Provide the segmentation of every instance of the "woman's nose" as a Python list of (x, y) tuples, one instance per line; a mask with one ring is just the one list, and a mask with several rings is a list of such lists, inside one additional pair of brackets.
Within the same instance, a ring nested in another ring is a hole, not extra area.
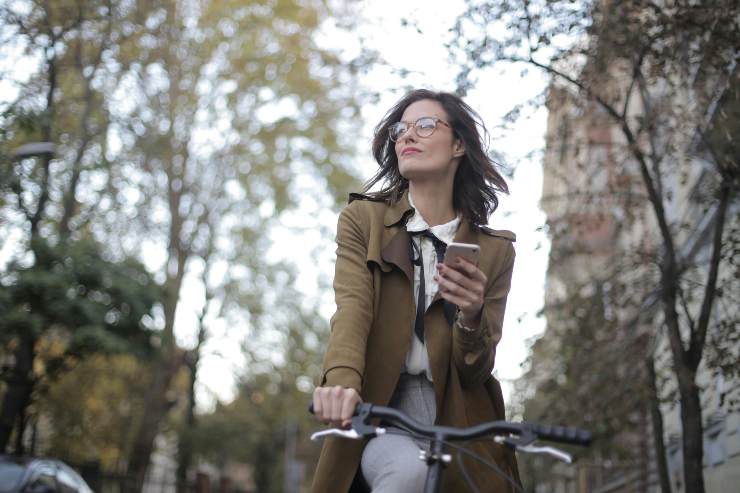
[(416, 142), (416, 138), (414, 126), (410, 126), (397, 140), (399, 143), (404, 142)]

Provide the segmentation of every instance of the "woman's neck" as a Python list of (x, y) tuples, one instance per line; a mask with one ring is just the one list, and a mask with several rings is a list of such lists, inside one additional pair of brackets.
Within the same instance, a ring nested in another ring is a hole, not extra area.
[(409, 191), (412, 196), (415, 209), (419, 212), (425, 221), (430, 227), (446, 223), (454, 219), (456, 215), (452, 202), (452, 187), (443, 186), (438, 182), (424, 182), (420, 183), (411, 181), (409, 184)]

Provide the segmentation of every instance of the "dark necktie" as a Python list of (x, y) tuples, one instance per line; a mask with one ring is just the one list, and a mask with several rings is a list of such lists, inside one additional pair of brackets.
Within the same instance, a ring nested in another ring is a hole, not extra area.
[[(447, 245), (428, 230), (413, 232), (409, 232), (410, 238), (410, 257), (413, 264), (420, 267), (420, 283), (417, 301), (416, 314), (414, 330), (416, 335), (422, 343), (424, 341), (424, 325), (423, 320), (426, 309), (425, 284), (425, 273), (421, 245), (421, 237), (427, 237), (432, 241), (436, 254), (437, 262), (443, 261)], [(413, 240), (413, 236), (419, 236), (419, 247)]]

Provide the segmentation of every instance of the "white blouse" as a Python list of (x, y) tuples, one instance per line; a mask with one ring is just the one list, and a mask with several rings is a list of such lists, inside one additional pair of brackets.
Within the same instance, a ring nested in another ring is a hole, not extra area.
[[(412, 240), (419, 246), (419, 241), (423, 259), (423, 266), (414, 266), (414, 292), (415, 302), (418, 303), (420, 280), (420, 268), (424, 267), (425, 289), (425, 309), (429, 307), (438, 289), (438, 285), (435, 279), (437, 258), (436, 253), (431, 239), (414, 235)], [(406, 224), (407, 231), (412, 232), (422, 231), (428, 229), (440, 240), (447, 244), (452, 242), (460, 224), (460, 216), (446, 223), (430, 227), (414, 206), (410, 191), (408, 197), (410, 205), (414, 208), (414, 212)], [(426, 345), (422, 343), (412, 329), (411, 334), (411, 345), (406, 357), (403, 371), (416, 376), (424, 372), (428, 380), (432, 382), (432, 377)]]

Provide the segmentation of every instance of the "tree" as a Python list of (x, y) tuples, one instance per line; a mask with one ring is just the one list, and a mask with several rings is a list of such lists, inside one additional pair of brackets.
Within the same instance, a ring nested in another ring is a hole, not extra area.
[[(727, 368), (714, 359), (719, 354), (737, 354), (737, 310), (724, 311), (718, 298), (737, 286), (737, 270), (731, 258), (737, 252), (738, 230), (730, 209), (736, 202), (740, 176), (737, 144), (719, 126), (723, 114), (736, 115), (738, 78), (737, 57), (738, 7), (734, 1), (697, 4), (690, 2), (649, 2), (636, 0), (627, 2), (525, 2), (469, 1), (454, 30), (457, 36), (450, 49), (461, 60), (460, 91), (470, 88), (473, 71), (499, 63), (511, 63), (544, 71), (553, 78), (553, 89), (562, 90), (583, 103), (579, 107), (588, 114), (599, 114), (619, 135), (608, 155), (583, 165), (583, 177), (604, 177), (605, 162), (619, 179), (617, 190), (610, 184), (602, 192), (618, 192), (634, 201), (620, 211), (639, 215), (646, 232), (656, 231), (656, 235), (640, 235), (640, 247), (632, 251), (641, 257), (641, 269), (628, 269), (621, 278), (621, 291), (626, 293), (617, 305), (627, 308), (631, 297), (660, 307), (660, 319), (639, 321), (653, 326), (652, 341), (658, 340), (663, 325), (672, 356), (672, 367), (680, 398), (685, 486), (688, 491), (704, 492), (702, 466), (702, 414), (696, 377), (702, 362), (710, 361), (717, 368)], [(711, 240), (705, 265), (695, 257), (699, 248), (690, 248), (695, 228), (677, 213), (681, 203), (695, 205), (688, 213), (694, 222), (705, 218)], [(696, 169), (702, 170), (700, 192), (687, 199), (687, 183), (696, 184)], [(708, 344), (708, 333), (724, 350), (715, 351)], [(719, 265), (726, 265), (728, 274), (722, 277)], [(633, 311), (648, 311), (639, 302)], [(622, 312), (623, 322), (635, 317), (626, 315)], [(706, 359), (706, 348), (715, 354)]]
[(126, 469), (125, 463), (132, 440), (136, 422), (140, 420), (146, 388), (142, 362), (146, 362), (146, 358), (138, 358), (132, 353), (97, 354), (70, 363), (68, 371), (44, 382), (46, 397), (37, 403), (37, 414), (46, 418), (50, 434), (44, 438), (49, 442), (45, 453), (77, 465), (95, 462), (105, 474), (124, 474)]
[[(89, 222), (100, 197), (100, 183), (110, 163), (106, 159), (107, 116), (100, 84), (107, 63), (106, 56), (115, 40), (120, 44), (127, 36), (117, 28), (132, 11), (106, 2), (80, 0), (38, 4), (7, 4), (0, 9), (3, 50), (22, 49), (26, 60), (37, 66), (26, 82), (4, 74), (4, 82), (15, 84), (16, 94), (3, 101), (0, 128), (0, 152), (3, 162), (0, 185), (0, 215), (4, 238), (12, 238), (10, 248), (16, 252), (3, 272), (5, 348), (16, 353), (4, 396), (0, 440), (4, 450), (16, 416), (20, 419), (16, 448), (19, 453), (23, 446), (24, 415), (36, 381), (45, 375), (35, 375), (34, 364), (38, 364), (37, 344), (59, 338), (51, 369), (62, 368), (69, 357), (81, 357), (91, 352), (129, 351), (148, 347), (150, 334), (141, 321), (161, 295), (143, 266), (125, 255), (111, 256), (90, 234)], [(15, 149), (30, 141), (40, 141), (55, 145), (56, 152), (17, 158)]]
[(112, 263), (101, 258), (99, 245), (88, 240), (54, 246), (36, 244), (34, 263), (28, 267), (12, 265), (0, 282), (0, 341), (3, 353), (12, 353), (14, 362), (9, 368), (3, 370), (5, 389), (0, 417), (0, 450), (6, 451), (13, 427), (17, 422), (15, 451), (23, 454), (23, 436), (26, 426), (26, 410), (31, 404), (32, 393), (39, 383), (45, 384), (65, 371), (70, 364), (93, 353), (117, 353), (128, 352), (146, 354), (149, 347), (151, 332), (142, 321), (151, 311), (152, 305), (160, 299), (160, 290), (140, 263), (133, 260), (122, 263)]
[[(333, 207), (354, 181), (348, 158), (352, 150), (352, 126), (346, 122), (357, 113), (356, 65), (343, 63), (335, 53), (316, 45), (315, 34), (329, 13), (321, 3), (285, 1), (269, 8), (258, 3), (202, 2), (195, 6), (185, 2), (165, 1), (158, 3), (143, 23), (146, 33), (137, 40), (128, 73), (122, 79), (128, 96), (138, 103), (122, 107), (113, 117), (122, 141), (121, 158), (126, 164), (117, 170), (112, 183), (120, 190), (137, 190), (136, 198), (129, 206), (130, 213), (127, 231), (120, 231), (121, 247), (124, 251), (132, 236), (146, 236), (167, 254), (162, 270), (166, 292), (162, 354), (147, 403), (146, 419), (139, 431), (129, 460), (130, 470), (142, 483), (158, 426), (172, 403), (166, 400), (166, 389), (185, 356), (175, 342), (175, 327), (180, 291), (189, 269), (197, 264), (242, 266), (248, 294), (240, 308), (243, 317), (251, 319), (263, 309), (264, 293), (271, 289), (259, 279), (269, 279), (263, 255), (271, 246), (265, 233), (279, 220), (281, 212), (303, 206), (302, 196), (316, 187), (326, 191), (319, 204)], [(220, 281), (209, 280), (208, 291), (217, 290), (225, 305), (239, 296), (220, 287), (234, 281), (229, 271)]]
[(144, 11), (102, 1), (90, 0), (65, 0), (41, 4), (5, 4), (0, 10), (0, 22), (4, 30), (0, 45), (4, 51), (24, 53), (22, 60), (37, 66), (27, 80), (18, 80), (15, 74), (3, 74), (3, 81), (16, 90), (3, 99), (0, 123), (0, 150), (5, 159), (9, 159), (14, 148), (31, 141), (51, 142), (56, 146), (56, 155), (46, 154), (37, 159), (14, 160), (0, 175), (3, 195), (1, 202), (5, 233), (11, 233), (13, 228), (24, 230), (26, 234), (19, 243), (21, 248), (33, 249), (35, 237), (43, 236), (52, 240), (65, 240), (76, 231), (85, 231), (105, 192), (105, 181), (110, 165), (108, 147), (109, 116), (103, 83), (111, 74), (111, 51), (125, 48), (132, 21)]
[[(218, 405), (212, 413), (199, 416), (198, 426), (191, 430), (195, 456), (222, 468), (230, 462), (244, 462), (253, 466), (255, 490), (261, 492), (300, 491), (301, 482), (305, 488), (309, 476), (304, 474), (305, 467), (317, 461), (320, 447), (308, 441), (308, 435), (316, 426), (315, 419), (307, 413), (313, 383), (320, 377), (320, 342), (328, 332), (325, 321), (314, 309), (304, 306), (299, 293), (294, 286), (295, 273), (282, 271), (277, 275), (276, 286), (283, 295), (281, 302), (282, 310), (262, 314), (258, 323), (265, 326), (278, 325), (287, 329), (275, 341), (276, 333), (263, 330), (244, 347), (248, 361), (246, 373), (242, 376), (237, 397), (232, 403)], [(274, 349), (276, 345), (283, 350), (277, 353)]]
[[(592, 431), (594, 438), (589, 450), (574, 446), (572, 453), (577, 459), (576, 468), (554, 466), (552, 461), (522, 457), (521, 464), (525, 486), (533, 487), (540, 483), (553, 481), (560, 476), (564, 479), (573, 477), (573, 472), (598, 468), (603, 482), (621, 479), (625, 490), (645, 491), (648, 487), (649, 431), (645, 422), (650, 410), (647, 405), (652, 394), (644, 367), (634, 355), (643, 354), (647, 338), (640, 331), (620, 329), (618, 318), (610, 307), (613, 293), (609, 293), (610, 275), (606, 280), (596, 279), (579, 286), (569, 286), (569, 293), (560, 301), (547, 304), (543, 310), (547, 321), (547, 329), (532, 345), (523, 376), (516, 382), (514, 396), (521, 415), (527, 421), (550, 423), (563, 423)], [(573, 263), (562, 264), (556, 251), (552, 264), (565, 269), (573, 269)], [(595, 489), (605, 483), (581, 483), (581, 488)], [(579, 481), (591, 481), (590, 474)], [(606, 463), (619, 466), (610, 470)], [(557, 243), (553, 243), (553, 250), (557, 250)]]

